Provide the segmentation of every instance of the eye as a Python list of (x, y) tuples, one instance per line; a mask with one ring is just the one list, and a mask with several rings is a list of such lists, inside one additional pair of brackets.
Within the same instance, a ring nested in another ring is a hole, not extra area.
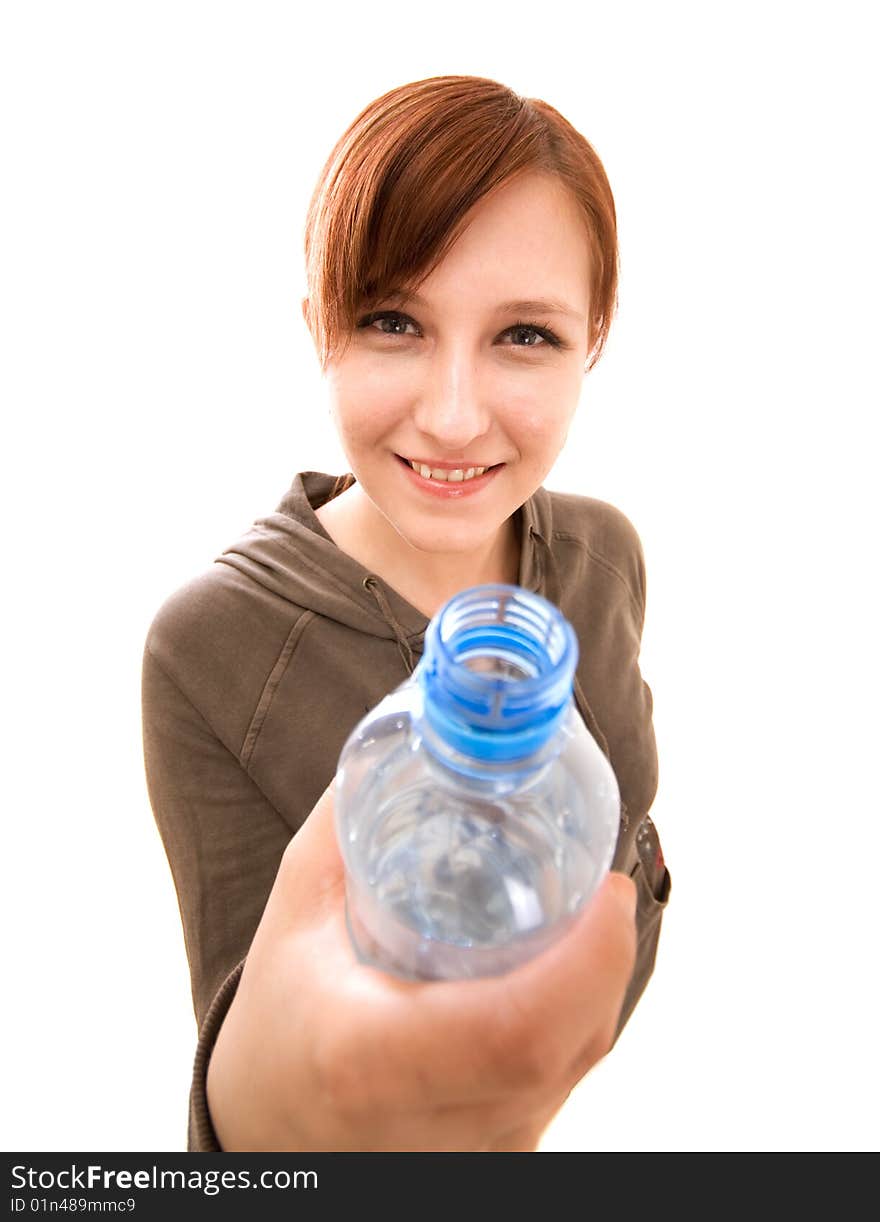
[(390, 336), (399, 336), (406, 337), (404, 331), (399, 329), (389, 330), (372, 327), (376, 323), (392, 323), (399, 327), (405, 327), (409, 325), (417, 327), (413, 320), (402, 313), (391, 311), (383, 311), (371, 313), (360, 319), (357, 325), (359, 329), (371, 328), (377, 330), (379, 334)]
[(545, 343), (555, 348), (562, 348), (562, 342), (558, 335), (547, 325), (529, 322), (521, 321), (508, 328), (506, 334), (512, 334), (524, 335), (533, 337), (537, 336), (541, 341), (541, 343), (514, 344), (515, 347), (542, 347)]
[[(526, 337), (527, 342), (516, 342), (508, 346), (519, 348), (538, 348), (548, 345), (558, 350), (566, 346), (556, 333), (548, 325), (536, 322), (518, 321), (504, 331), (502, 335), (514, 335), (520, 338)], [(385, 311), (368, 313), (357, 322), (358, 329), (372, 329), (382, 336), (408, 338), (406, 328), (412, 326), (418, 333), (418, 325), (408, 316), (398, 311)], [(374, 324), (389, 324), (389, 329)]]

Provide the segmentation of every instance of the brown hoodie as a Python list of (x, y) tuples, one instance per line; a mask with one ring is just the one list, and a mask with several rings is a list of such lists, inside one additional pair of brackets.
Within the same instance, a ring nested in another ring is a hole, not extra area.
[[(198, 1039), (190, 1097), (188, 1151), (219, 1151), (204, 1090), (208, 1061), (285, 849), (333, 777), (342, 746), (357, 722), (414, 669), (422, 652), (428, 619), (397, 592), (336, 546), (314, 513), (334, 489), (335, 477), (309, 470), (298, 475), (274, 513), (262, 518), (204, 572), (165, 599), (150, 626), (143, 659), (143, 729), (146, 775), (151, 803), (176, 887), (190, 972)], [(574, 688), (577, 708), (615, 771), (624, 808), (614, 867), (635, 877), (638, 893), (638, 960), (620, 1017), (619, 1034), (650, 977), (670, 882), (651, 820), (646, 817), (657, 790), (658, 774), (650, 689), (640, 675), (638, 659), (645, 612), (645, 568), (641, 543), (631, 522), (608, 502), (540, 489), (522, 506), (519, 584), (556, 604), (577, 631), (580, 650)]]

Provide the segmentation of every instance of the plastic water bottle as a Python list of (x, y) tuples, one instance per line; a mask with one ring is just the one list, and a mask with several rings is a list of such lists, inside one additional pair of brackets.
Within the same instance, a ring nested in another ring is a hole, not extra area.
[(572, 627), (557, 608), (543, 597), (512, 584), (474, 586), (451, 598), (429, 622), (423, 655), (412, 675), (377, 704), (352, 731), (339, 756), (335, 800), (336, 831), (346, 872), (346, 912), (350, 937), (360, 960), (410, 979), (462, 978), (503, 973), (542, 950), (569, 925), (610, 867), (619, 831), (620, 797), (614, 772), (581, 718), (571, 695), (579, 645)]

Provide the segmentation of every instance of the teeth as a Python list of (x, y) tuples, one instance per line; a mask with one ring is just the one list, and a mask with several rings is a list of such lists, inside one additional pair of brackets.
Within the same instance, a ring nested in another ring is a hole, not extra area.
[(432, 478), (436, 480), (451, 482), (461, 482), (482, 474), (489, 469), (486, 467), (472, 467), (465, 469), (454, 469), (450, 470), (440, 469), (434, 469), (408, 460), (411, 467), (425, 478)]

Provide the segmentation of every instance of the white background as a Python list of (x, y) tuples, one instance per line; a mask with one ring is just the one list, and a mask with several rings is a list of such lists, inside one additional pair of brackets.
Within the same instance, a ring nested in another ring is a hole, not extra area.
[(44, 1151), (183, 1150), (195, 1027), (175, 891), (146, 795), (140, 743), (140, 660), (147, 627), (160, 603), (280, 500), (298, 469), (347, 470), (326, 415), (317, 363), (301, 316), (303, 223), (310, 192), (334, 141), (367, 102), (399, 83), (452, 72), (492, 77), (555, 106), (595, 144), (616, 193), (621, 243), (620, 309), (605, 356), (588, 380), (569, 444), (546, 486), (605, 498), (624, 510), (642, 535), (649, 574), (642, 669), (653, 690), (662, 779), (653, 812), (674, 878), (655, 977), (613, 1054), (583, 1081), (545, 1135), (543, 1150), (860, 1150), (877, 1148), (877, 668), (876, 420), (878, 412), (877, 62), (866, 3), (360, 4), (117, 2), (5, 3), (0, 11), (2, 409), (4, 854), (3, 1149)]

